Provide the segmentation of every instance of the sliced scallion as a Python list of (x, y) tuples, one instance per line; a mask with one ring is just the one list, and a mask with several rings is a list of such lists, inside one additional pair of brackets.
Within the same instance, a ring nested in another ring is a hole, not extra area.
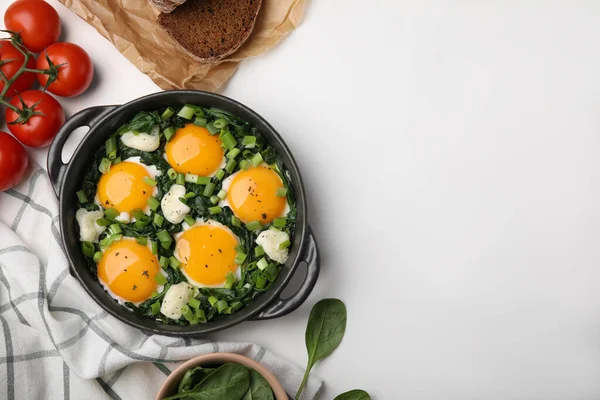
[(169, 264), (172, 268), (177, 269), (181, 267), (182, 263), (173, 256), (171, 256), (169, 260)]
[(194, 110), (193, 106), (185, 104), (178, 113), (177, 115), (182, 118), (189, 120), (191, 120), (194, 115)]
[(193, 308), (196, 309), (198, 309), (200, 306), (200, 302), (199, 300), (194, 298), (190, 298), (188, 302), (188, 305)]
[(259, 270), (263, 270), (269, 265), (266, 259), (263, 256), (257, 263), (257, 267)]
[(161, 306), (160, 302), (154, 302), (150, 307), (152, 315), (157, 315), (160, 311)]
[(158, 255), (158, 245), (155, 241), (151, 241), (151, 250), (153, 255)]
[(210, 122), (206, 124), (206, 128), (210, 133), (211, 135), (215, 135), (215, 134), (220, 132), (220, 129), (215, 127), (213, 122)]
[(99, 166), (99, 170), (102, 174), (106, 174), (110, 169), (111, 165), (111, 161), (107, 158), (102, 158), (101, 162)]
[(287, 195), (287, 189), (285, 188), (278, 188), (276, 191), (275, 195), (278, 197), (286, 197)]
[(97, 225), (100, 226), (109, 226), (113, 224), (113, 221), (112, 221), (108, 219), (98, 219), (96, 222)]
[(162, 227), (162, 226), (164, 222), (164, 218), (162, 215), (158, 214), (154, 214), (153, 221), (154, 225), (159, 226), (157, 227)]
[(167, 172), (167, 174), (170, 180), (175, 180), (177, 176), (177, 172), (172, 168), (170, 168)]
[(194, 123), (196, 126), (205, 127), (206, 127), (207, 123), (208, 122), (206, 118), (201, 117), (197, 117), (196, 119), (195, 117)]
[(114, 208), (110, 208), (110, 209), (105, 210), (105, 214), (106, 218), (113, 219), (114, 219), (121, 214)]
[(148, 198), (147, 203), (150, 208), (154, 211), (156, 211), (160, 206), (160, 201), (154, 197), (153, 198), (152, 196)]
[(188, 216), (185, 217), (184, 221), (190, 226), (194, 225), (196, 221), (195, 220), (194, 218), (188, 215)]
[(176, 182), (179, 185), (184, 185), (185, 183), (185, 175), (181, 173), (177, 175)]
[(219, 300), (216, 304), (215, 306), (217, 309), (219, 313), (223, 313), (229, 306), (227, 301), (225, 300)]
[(240, 168), (243, 170), (248, 170), (251, 166), (252, 165), (251, 161), (247, 160), (248, 159), (244, 159), (240, 161)]
[(255, 287), (258, 289), (262, 289), (265, 287), (267, 280), (264, 276), (260, 275), (259, 275), (256, 280)]
[(237, 164), (238, 163), (234, 160), (236, 159), (229, 159), (226, 164), (225, 169), (227, 172), (232, 173), (235, 168)]
[(210, 197), (213, 193), (215, 188), (215, 184), (211, 182), (209, 182), (205, 187), (203, 192), (203, 196), (208, 197)]
[(157, 182), (153, 179), (148, 176), (145, 176), (143, 179), (144, 183), (146, 183), (148, 185), (153, 187), (156, 186)]
[(254, 253), (256, 257), (264, 256), (265, 252), (262, 246), (258, 246), (254, 249)]
[[(168, 257), (161, 256), (159, 262), (159, 263), (162, 268), (166, 268), (169, 266), (170, 260)], [(155, 275), (158, 276), (158, 275), (159, 274)], [(155, 278), (156, 280), (156, 277)]]
[(116, 158), (112, 160), (112, 165), (116, 165), (122, 162), (121, 157), (116, 157)]
[(81, 190), (76, 193), (76, 194), (78, 198), (79, 203), (84, 204), (85, 202), (86, 204), (88, 200), (83, 190)]
[(257, 153), (252, 157), (251, 161), (253, 166), (256, 167), (257, 167), (262, 164), (264, 160), (263, 159), (262, 155), (259, 153)]
[(105, 142), (106, 157), (112, 160), (116, 158), (117, 152), (117, 144), (116, 137), (112, 136)]
[(225, 171), (222, 169), (221, 169), (215, 174), (215, 178), (220, 181), (221, 180), (222, 180), (225, 174)]
[(117, 223), (118, 224), (114, 224), (110, 225), (110, 230), (111, 234), (118, 234), (122, 233), (122, 230), (119, 224)]
[(287, 223), (287, 219), (282, 217), (278, 218), (275, 218), (273, 221), (273, 226), (274, 226), (281, 229), (285, 227)]
[(237, 148), (233, 148), (227, 153), (226, 158), (231, 159), (235, 159), (241, 152), (241, 150)]
[(136, 242), (141, 245), (146, 246), (148, 241), (146, 237), (138, 237), (137, 239), (136, 237)]
[(261, 229), (262, 227), (261, 223), (257, 220), (258, 221), (253, 221), (249, 222), (246, 224), (246, 228), (251, 231), (255, 231)]
[(239, 265), (244, 264), (242, 263), (246, 260), (247, 256), (245, 253), (239, 252), (236, 255), (234, 262)]
[(220, 300), (214, 296), (210, 296), (209, 295), (208, 300), (212, 307), (213, 306)]
[(232, 215), (231, 218), (231, 223), (232, 225), (237, 227), (241, 227), (241, 220), (237, 217), (234, 215)]
[(196, 197), (196, 194), (193, 192), (189, 192), (184, 195), (184, 198), (188, 199), (192, 199), (192, 198)]
[(95, 252), (93, 256), (93, 258), (94, 262), (99, 263), (102, 259), (103, 256), (101, 252)]
[(215, 207), (211, 207), (208, 209), (210, 214), (213, 215), (220, 214), (222, 212), (222, 208), (218, 206), (213, 206)]
[(213, 123), (215, 127), (216, 128), (221, 129), (228, 125), (229, 124), (228, 121), (222, 118), (215, 120)]
[(220, 199), (218, 196), (214, 195), (210, 197), (210, 201), (213, 205), (217, 205), (219, 203)]
[(228, 132), (221, 138), (223, 146), (228, 150), (232, 149), (237, 145), (237, 141), (236, 140), (230, 132)]
[(280, 242), (279, 249), (282, 250), (288, 248), (291, 244), (292, 243), (288, 240), (285, 241), (281, 243)]
[(131, 211), (131, 215), (137, 220), (142, 219), (145, 215), (145, 213), (140, 209), (135, 209)]
[(165, 121), (169, 120), (174, 114), (175, 112), (175, 110), (170, 107), (168, 107), (161, 115), (161, 119)]
[(165, 127), (164, 133), (163, 131), (166, 140), (168, 142), (174, 137), (176, 132), (174, 127), (170, 126), (166, 128)]
[(85, 256), (91, 258), (93, 258), (95, 253), (95, 248), (93, 244), (89, 242), (82, 242), (82, 251)]
[(250, 148), (254, 148), (256, 145), (256, 140), (257, 140), (256, 136), (244, 136), (242, 143), (246, 149), (247, 148), (250, 149)]
[(196, 317), (199, 323), (206, 323), (207, 321), (207, 319), (204, 310), (203, 310), (199, 308), (195, 312)]
[(225, 190), (221, 189), (218, 193), (217, 195), (219, 199), (223, 200), (224, 199), (227, 197), (227, 192)]

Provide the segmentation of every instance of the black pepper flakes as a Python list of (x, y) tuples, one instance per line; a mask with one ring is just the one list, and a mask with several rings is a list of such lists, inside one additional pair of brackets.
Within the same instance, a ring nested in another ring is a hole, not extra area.
[(136, 290), (137, 288), (138, 287), (134, 284), (132, 288), (132, 290)]

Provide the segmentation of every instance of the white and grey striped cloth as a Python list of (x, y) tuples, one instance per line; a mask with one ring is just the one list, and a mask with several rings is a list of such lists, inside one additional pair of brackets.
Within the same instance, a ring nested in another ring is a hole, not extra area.
[[(0, 399), (15, 399), (153, 399), (162, 383), (178, 361), (188, 359), (196, 355), (214, 352), (235, 352), (250, 356), (270, 368), (291, 394), (299, 386), (303, 373), (301, 369), (261, 347), (250, 343), (224, 343), (149, 335), (121, 323), (101, 309), (70, 274), (61, 241), (58, 220), (57, 204), (46, 173), (39, 165), (34, 165), (28, 178), (16, 188), (0, 194), (0, 333)], [(303, 398), (313, 399), (323, 383), (312, 377)]]

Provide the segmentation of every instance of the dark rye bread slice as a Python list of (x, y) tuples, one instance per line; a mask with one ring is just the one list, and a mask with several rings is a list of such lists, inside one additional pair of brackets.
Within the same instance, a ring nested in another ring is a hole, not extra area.
[(183, 4), (177, 7), (172, 13), (159, 13), (158, 20), (160, 26), (184, 48), (192, 57), (201, 62), (209, 63), (220, 60), (236, 51), (249, 37), (253, 29), (263, 0), (188, 0)]

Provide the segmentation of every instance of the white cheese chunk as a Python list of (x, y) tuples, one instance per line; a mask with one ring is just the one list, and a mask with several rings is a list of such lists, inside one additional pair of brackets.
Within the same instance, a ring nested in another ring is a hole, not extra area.
[(171, 186), (170, 190), (163, 197), (161, 201), (161, 208), (166, 219), (173, 224), (180, 224), (191, 210), (187, 205), (181, 202), (179, 198), (184, 196), (186, 192), (185, 186), (176, 184)]
[(165, 295), (161, 307), (160, 312), (167, 317), (176, 320), (182, 316), (181, 308), (186, 305), (193, 293), (193, 287), (186, 282), (181, 282), (181, 283), (171, 286)]
[(255, 242), (262, 247), (270, 259), (279, 263), (284, 264), (287, 260), (289, 253), (288, 248), (280, 249), (279, 245), (290, 239), (289, 235), (285, 232), (278, 230), (271, 229), (263, 231), (259, 234)]
[(160, 146), (159, 131), (159, 126), (154, 126), (149, 133), (141, 132), (136, 134), (135, 132), (129, 131), (121, 135), (121, 141), (127, 146), (131, 148), (143, 151), (150, 152), (155, 151)]
[(106, 230), (106, 226), (100, 226), (95, 222), (104, 217), (103, 211), (88, 211), (84, 208), (80, 208), (76, 213), (76, 219), (79, 225), (80, 229), (80, 240), (94, 243), (98, 243), (100, 235)]

